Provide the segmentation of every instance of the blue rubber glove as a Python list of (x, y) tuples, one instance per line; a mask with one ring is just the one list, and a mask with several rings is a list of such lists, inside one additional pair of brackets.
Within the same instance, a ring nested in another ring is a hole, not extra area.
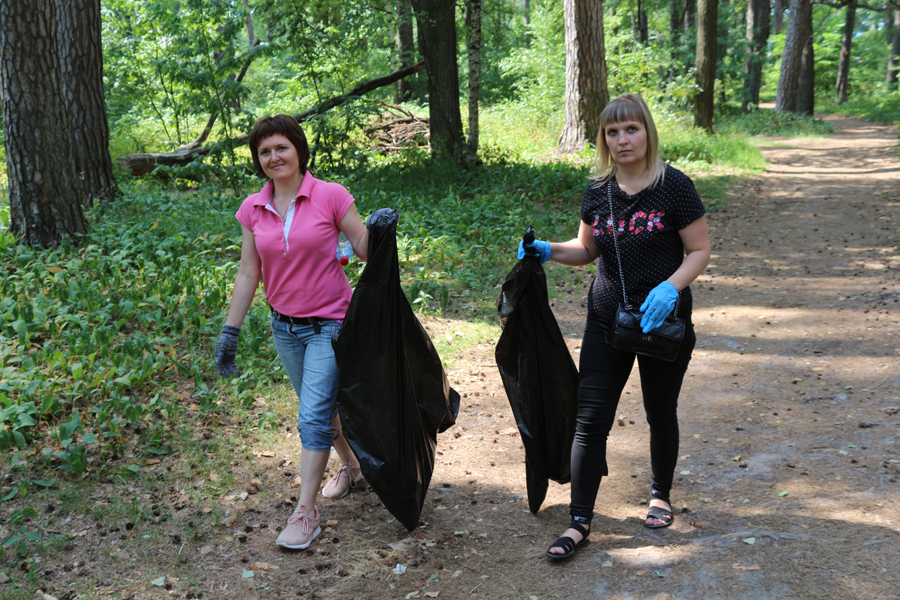
[(551, 250), (549, 242), (540, 240), (536, 240), (526, 246), (523, 241), (520, 240), (518, 248), (518, 258), (522, 260), (526, 255), (530, 256), (539, 257), (541, 265), (551, 259)]
[(238, 337), (240, 332), (240, 328), (224, 324), (222, 333), (216, 345), (215, 352), (215, 361), (218, 371), (221, 376), (230, 377), (236, 375), (238, 370), (235, 360), (238, 344)]
[(666, 317), (671, 313), (675, 306), (678, 296), (678, 292), (674, 286), (666, 280), (653, 289), (649, 293), (645, 301), (639, 309), (643, 314), (641, 322), (642, 332), (648, 333), (661, 325)]

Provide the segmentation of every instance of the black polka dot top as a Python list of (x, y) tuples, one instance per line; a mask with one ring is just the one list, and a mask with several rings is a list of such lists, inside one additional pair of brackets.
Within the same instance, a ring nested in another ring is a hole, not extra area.
[[(597, 267), (597, 274), (588, 295), (588, 312), (603, 322), (611, 323), (617, 307), (623, 300), (615, 249), (611, 233), (616, 232), (628, 299), (632, 307), (639, 309), (651, 290), (674, 273), (682, 264), (684, 257), (684, 247), (678, 232), (704, 215), (705, 209), (690, 178), (668, 164), (665, 169), (664, 181), (654, 189), (646, 188), (633, 195), (626, 194), (615, 179), (603, 184), (592, 183), (585, 193), (580, 215), (582, 221), (592, 227), (594, 241), (600, 251)], [(689, 286), (680, 293), (678, 316), (685, 319), (689, 318), (692, 310), (692, 297)], [(611, 221), (607, 189), (610, 185), (615, 219)]]

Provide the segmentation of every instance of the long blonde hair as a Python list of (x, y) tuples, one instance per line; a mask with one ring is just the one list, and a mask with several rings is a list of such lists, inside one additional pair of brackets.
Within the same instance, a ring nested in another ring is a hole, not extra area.
[(591, 179), (601, 185), (612, 179), (616, 175), (617, 166), (611, 157), (610, 151), (605, 138), (605, 131), (608, 125), (619, 123), (625, 121), (638, 121), (644, 125), (647, 135), (647, 148), (645, 157), (646, 163), (652, 177), (649, 187), (654, 188), (663, 182), (665, 170), (665, 164), (659, 156), (659, 137), (653, 118), (645, 101), (637, 94), (626, 93), (610, 101), (601, 114), (600, 120), (601, 126), (597, 141), (597, 153), (593, 165)]

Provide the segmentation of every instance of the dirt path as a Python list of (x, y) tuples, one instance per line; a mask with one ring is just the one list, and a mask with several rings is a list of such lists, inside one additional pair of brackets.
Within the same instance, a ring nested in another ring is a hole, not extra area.
[[(202, 456), (193, 459), (184, 489), (133, 488), (113, 482), (92, 491), (93, 512), (67, 516), (58, 526), (74, 536), (42, 561), (38, 584), (59, 598), (342, 598), (539, 599), (562, 598), (650, 600), (875, 599), (900, 598), (900, 326), (900, 162), (897, 157), (897, 130), (850, 119), (829, 118), (838, 131), (827, 139), (767, 140), (771, 168), (709, 216), (714, 246), (711, 266), (694, 286), (698, 343), (681, 399), (682, 443), (672, 498), (678, 515), (672, 528), (654, 531), (642, 527), (649, 478), (648, 437), (636, 376), (627, 385), (609, 447), (610, 476), (601, 484), (591, 542), (566, 564), (549, 564), (543, 553), (567, 523), (568, 486), (552, 484), (541, 512), (531, 516), (525, 500), (523, 452), (492, 355), (497, 333), (455, 364), (449, 378), (464, 397), (458, 424), (440, 437), (436, 468), (418, 531), (411, 538), (366, 487), (337, 502), (323, 500), (326, 530), (308, 551), (287, 554), (274, 547), (275, 532), (290, 514), (297, 490), (297, 439), (253, 439), (246, 449), (236, 430), (210, 433), (211, 442), (234, 443), (234, 462), (220, 467), (239, 486), (211, 507), (191, 500), (193, 492), (217, 485)], [(589, 268), (580, 271), (581, 283), (563, 292), (555, 311), (575, 357), (579, 352)], [(434, 318), (425, 322), (433, 336), (453, 334), (459, 323)], [(117, 516), (109, 514), (120, 496), (134, 498), (132, 508)]]

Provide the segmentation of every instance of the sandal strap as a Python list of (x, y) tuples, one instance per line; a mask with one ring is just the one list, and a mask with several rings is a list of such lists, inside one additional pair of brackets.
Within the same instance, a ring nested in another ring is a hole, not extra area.
[(671, 511), (661, 507), (655, 506), (651, 506), (648, 511), (648, 519), (652, 518), (659, 520), (671, 520), (675, 517)]
[(557, 547), (562, 548), (566, 554), (570, 553), (575, 547), (576, 543), (572, 537), (566, 536), (562, 536), (555, 541), (550, 547), (550, 549)]
[[(573, 529), (582, 535), (582, 539), (585, 539), (589, 534), (589, 530), (579, 523), (573, 521), (569, 526), (570, 529)], [(570, 537), (566, 539), (571, 539)]]

